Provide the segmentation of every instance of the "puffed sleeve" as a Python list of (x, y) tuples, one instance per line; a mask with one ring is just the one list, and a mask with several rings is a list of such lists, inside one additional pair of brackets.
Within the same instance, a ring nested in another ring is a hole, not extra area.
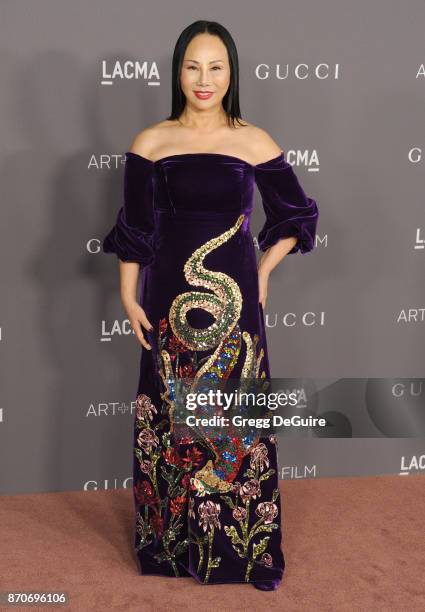
[(155, 225), (153, 195), (153, 162), (137, 154), (127, 151), (124, 171), (123, 202), (118, 211), (115, 224), (103, 240), (102, 247), (104, 253), (115, 253), (119, 259), (125, 262), (136, 262), (146, 266), (153, 262), (155, 254)]
[(316, 201), (306, 195), (301, 186), (291, 164), (285, 160), (283, 150), (280, 155), (273, 159), (262, 163), (255, 166), (255, 181), (261, 195), (266, 219), (264, 224), (258, 235), (258, 242), (261, 250), (265, 251), (283, 238), (292, 237), (297, 237), (298, 241), (287, 254), (292, 254), (299, 251), (303, 254), (312, 250), (314, 246), (317, 225), (319, 213)]

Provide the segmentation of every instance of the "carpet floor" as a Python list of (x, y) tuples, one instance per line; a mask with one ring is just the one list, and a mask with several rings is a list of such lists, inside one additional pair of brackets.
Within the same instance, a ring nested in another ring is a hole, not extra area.
[[(87, 612), (115, 610), (150, 612), (190, 610), (202, 612), (285, 611), (425, 611), (425, 582), (424, 573), (425, 551), (425, 479), (419, 475), (404, 476), (306, 479), (281, 481), (284, 532), (283, 547), (286, 563), (284, 579), (280, 588), (273, 592), (262, 592), (249, 585), (201, 585), (191, 578), (174, 579), (139, 575), (132, 548), (133, 502), (131, 490), (52, 493), (0, 497), (0, 526), (1, 534), (0, 591), (66, 591), (71, 601), (64, 609)], [(46, 609), (27, 606), (21, 607), (0, 607), (4, 611)]]

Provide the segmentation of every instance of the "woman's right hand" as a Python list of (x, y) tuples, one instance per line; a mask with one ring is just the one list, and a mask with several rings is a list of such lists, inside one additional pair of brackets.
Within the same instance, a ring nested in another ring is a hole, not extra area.
[(148, 350), (151, 350), (151, 345), (147, 341), (144, 336), (141, 326), (143, 326), (146, 330), (151, 331), (153, 330), (153, 327), (148, 319), (144, 310), (139, 304), (136, 300), (122, 302), (123, 304), (129, 320), (134, 331), (141, 344)]

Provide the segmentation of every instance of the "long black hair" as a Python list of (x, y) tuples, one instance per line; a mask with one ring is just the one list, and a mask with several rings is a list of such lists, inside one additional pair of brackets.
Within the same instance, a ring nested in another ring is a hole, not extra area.
[(239, 99), (239, 66), (237, 50), (235, 43), (231, 35), (226, 28), (217, 22), (204, 20), (198, 20), (185, 28), (181, 33), (176, 43), (173, 55), (172, 64), (172, 107), (171, 114), (166, 118), (169, 120), (174, 120), (179, 118), (185, 107), (186, 101), (186, 97), (183, 92), (180, 83), (180, 76), (184, 55), (187, 47), (191, 40), (198, 34), (203, 33), (207, 33), (218, 36), (222, 41), (227, 49), (230, 66), (230, 80), (229, 87), (222, 101), (222, 105), (228, 117), (228, 121), (233, 123), (241, 118)]

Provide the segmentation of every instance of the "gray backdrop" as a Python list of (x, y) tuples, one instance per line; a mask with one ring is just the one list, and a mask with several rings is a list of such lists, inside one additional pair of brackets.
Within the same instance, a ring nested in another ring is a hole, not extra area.
[[(117, 258), (101, 253), (101, 239), (109, 229), (121, 204), (124, 154), (137, 131), (164, 118), (170, 112), (171, 56), (179, 32), (195, 19), (205, 18), (222, 22), (234, 36), (240, 56), (242, 116), (270, 132), (283, 149), (309, 196), (316, 198), (320, 211), (316, 250), (306, 255), (288, 256), (272, 274), (266, 316), (272, 376), (316, 382), (322, 389), (318, 412), (364, 409), (369, 399), (357, 384), (354, 396), (350, 378), (419, 378), (424, 375), (424, 277), (425, 239), (423, 166), (425, 59), (423, 43), (425, 4), (418, 0), (402, 4), (394, 0), (233, 2), (226, 1), (144, 2), (139, 0), (3, 1), (0, 6), (2, 93), (0, 111), (2, 150), (0, 162), (3, 221), (0, 228), (2, 256), (0, 435), (1, 493), (9, 493), (131, 486), (133, 401), (136, 393), (140, 348), (120, 305)], [(317, 439), (309, 436), (280, 440), (281, 478), (425, 472), (425, 444), (423, 438), (390, 439), (376, 429), (376, 438)], [(393, 400), (391, 380), (376, 400), (382, 411)], [(264, 218), (258, 193), (252, 231), (258, 232)], [(328, 392), (337, 383), (339, 393)]]

